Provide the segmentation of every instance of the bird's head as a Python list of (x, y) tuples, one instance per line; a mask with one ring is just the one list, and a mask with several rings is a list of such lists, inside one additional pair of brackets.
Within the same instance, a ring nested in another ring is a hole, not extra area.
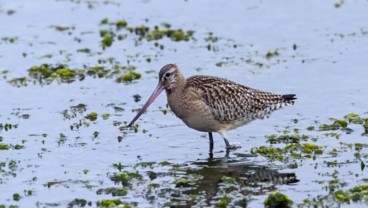
[(164, 89), (165, 89), (167, 93), (171, 93), (171, 91), (175, 89), (180, 83), (182, 81), (179, 79), (185, 79), (181, 73), (178, 67), (174, 64), (168, 64), (161, 68), (161, 69), (159, 73), (159, 82), (156, 88), (151, 95), (142, 108), (134, 118), (128, 125), (128, 127), (132, 125), (143, 113), (153, 102)]
[(159, 73), (159, 85), (161, 85), (165, 90), (169, 92), (170, 91), (176, 87), (179, 81), (179, 78), (182, 77), (181, 73), (178, 67), (174, 64), (168, 64), (161, 68), (161, 69)]

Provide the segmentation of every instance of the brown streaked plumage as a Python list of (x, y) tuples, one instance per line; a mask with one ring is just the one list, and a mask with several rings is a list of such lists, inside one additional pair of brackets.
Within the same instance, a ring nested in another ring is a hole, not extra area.
[(225, 132), (243, 125), (257, 118), (263, 118), (273, 111), (289, 104), (294, 104), (295, 94), (280, 95), (262, 91), (238, 84), (228, 80), (216, 77), (199, 75), (190, 77), (187, 80), (176, 65), (172, 64), (167, 64), (159, 71), (159, 83), (149, 99), (134, 119), (127, 126), (131, 126), (141, 115), (161, 92), (165, 89), (170, 108), (174, 113), (178, 117), (188, 126), (199, 131), (208, 132), (210, 141), (210, 150), (212, 153), (213, 143), (212, 132), (217, 132), (221, 134), (225, 142), (227, 149), (232, 148), (226, 138)]

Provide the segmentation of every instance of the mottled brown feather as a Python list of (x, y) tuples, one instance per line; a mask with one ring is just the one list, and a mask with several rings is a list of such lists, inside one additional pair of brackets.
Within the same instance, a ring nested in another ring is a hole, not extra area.
[(225, 122), (241, 120), (251, 120), (264, 117), (273, 111), (280, 108), (285, 105), (294, 103), (293, 99), (287, 100), (280, 95), (275, 94), (258, 90), (245, 86), (236, 83), (225, 79), (209, 76), (198, 76), (193, 76), (187, 79), (185, 88), (193, 87), (202, 93), (203, 100), (211, 109), (214, 116), (218, 121)]

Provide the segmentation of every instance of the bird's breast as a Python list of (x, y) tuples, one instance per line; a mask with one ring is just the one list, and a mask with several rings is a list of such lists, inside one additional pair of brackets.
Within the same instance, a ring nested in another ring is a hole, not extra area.
[(220, 125), (222, 125), (214, 116), (211, 109), (203, 100), (201, 96), (197, 91), (193, 90), (189, 90), (179, 96), (173, 96), (168, 94), (168, 103), (170, 108), (176, 116), (180, 118), (188, 127), (195, 129), (199, 131), (212, 132), (216, 132), (221, 128)]

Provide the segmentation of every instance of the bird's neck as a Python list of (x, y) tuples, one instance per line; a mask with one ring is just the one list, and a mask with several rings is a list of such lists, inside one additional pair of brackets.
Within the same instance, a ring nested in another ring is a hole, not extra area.
[(182, 107), (182, 96), (184, 92), (186, 83), (186, 78), (185, 80), (184, 76), (180, 76), (182, 77), (178, 78), (176, 84), (174, 88), (167, 90), (166, 91), (167, 95), (168, 103), (172, 111), (180, 118), (182, 117), (181, 112), (183, 111)]
[(184, 89), (187, 81), (186, 81), (185, 77), (181, 74), (178, 74), (176, 78), (176, 80), (175, 84), (171, 89), (167, 89), (166, 92), (169, 97), (169, 95), (172, 96), (180, 96)]

